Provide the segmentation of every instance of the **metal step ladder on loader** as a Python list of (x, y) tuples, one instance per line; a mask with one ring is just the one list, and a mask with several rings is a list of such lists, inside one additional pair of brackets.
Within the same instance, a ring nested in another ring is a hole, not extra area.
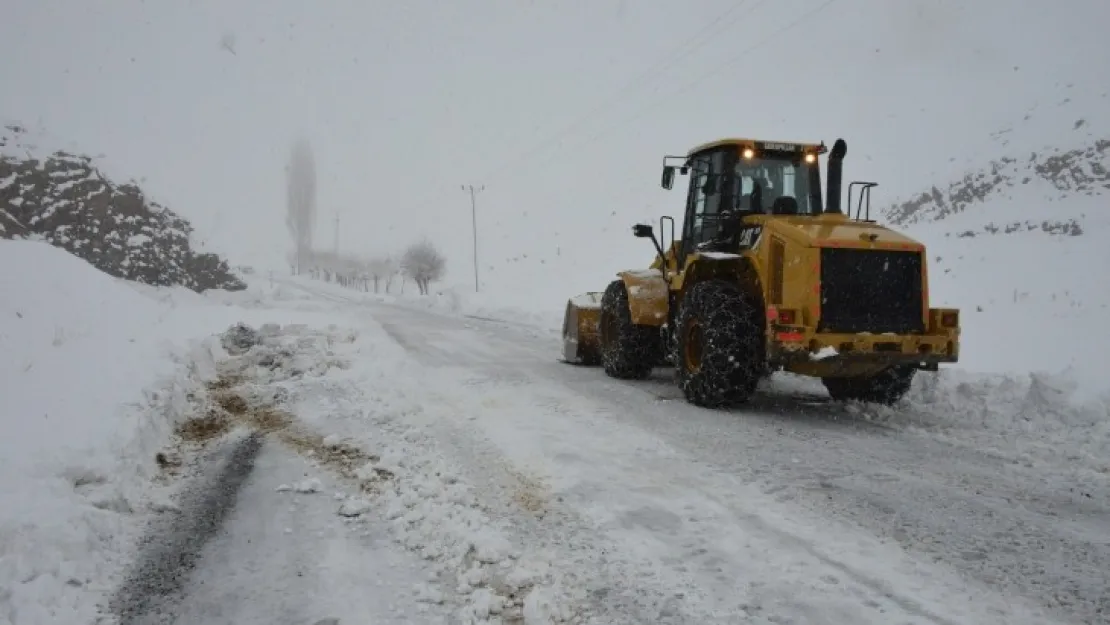
[[(820, 378), (833, 399), (893, 404), (905, 395), (917, 370), (936, 371), (940, 363), (958, 362), (960, 329), (958, 309), (929, 307), (926, 246), (870, 218), (870, 192), (876, 183), (854, 181), (847, 190), (850, 214), (853, 188), (860, 187), (855, 217), (841, 210), (842, 163), (848, 148), (840, 138), (829, 151), (823, 143), (774, 142), (748, 139), (723, 139), (694, 148), (685, 157), (664, 156), (662, 188), (673, 189), (676, 173), (689, 177), (684, 222), (676, 240), (674, 219), (663, 216), (658, 237), (651, 225), (634, 225), (633, 235), (652, 240), (657, 255), (648, 269), (622, 271), (602, 292), (589, 292), (568, 300), (563, 327), (564, 361), (584, 365), (600, 365), (609, 376), (620, 379), (644, 379), (658, 366), (671, 365), (688, 402), (712, 408), (747, 401), (762, 378), (778, 370)], [(827, 153), (827, 198), (822, 197), (819, 159)]]

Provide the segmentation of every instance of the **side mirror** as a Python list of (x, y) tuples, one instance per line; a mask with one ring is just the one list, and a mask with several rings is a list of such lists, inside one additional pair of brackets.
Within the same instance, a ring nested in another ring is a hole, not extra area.
[(634, 236), (638, 238), (654, 238), (653, 226), (646, 224), (635, 224), (632, 229)]
[(675, 168), (672, 166), (665, 166), (663, 169), (661, 184), (662, 188), (669, 190), (672, 189), (675, 176)]

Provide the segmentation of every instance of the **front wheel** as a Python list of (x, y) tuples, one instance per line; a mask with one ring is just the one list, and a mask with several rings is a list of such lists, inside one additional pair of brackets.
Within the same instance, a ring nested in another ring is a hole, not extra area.
[(633, 324), (626, 285), (620, 280), (615, 280), (607, 288), (602, 297), (600, 317), (600, 360), (607, 375), (619, 379), (644, 379), (649, 377), (659, 357), (660, 339), (657, 327)]
[(733, 283), (721, 280), (707, 280), (691, 287), (684, 299), (679, 313), (675, 359), (678, 381), (688, 401), (702, 407), (717, 407), (730, 403), (746, 402), (754, 392), (765, 369), (764, 337), (759, 308)]
[(903, 398), (910, 389), (917, 369), (907, 366), (894, 366), (875, 375), (866, 377), (848, 377), (822, 378), (823, 383), (832, 399), (839, 401), (857, 401), (887, 405), (893, 405)]

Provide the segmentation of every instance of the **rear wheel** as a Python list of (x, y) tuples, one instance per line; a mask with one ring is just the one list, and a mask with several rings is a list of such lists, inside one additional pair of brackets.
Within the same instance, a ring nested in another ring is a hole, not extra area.
[(873, 376), (863, 377), (821, 378), (832, 399), (839, 401), (857, 401), (890, 405), (897, 403), (910, 390), (916, 369), (908, 366), (895, 366), (887, 369)]
[(747, 401), (754, 392), (765, 369), (763, 332), (758, 308), (735, 284), (720, 280), (709, 280), (694, 285), (686, 295), (680, 309), (677, 327), (678, 337), (674, 359), (679, 383), (688, 401), (702, 407), (714, 407)]
[(659, 358), (660, 340), (658, 327), (634, 324), (632, 320), (627, 290), (622, 280), (615, 280), (607, 288), (602, 297), (600, 320), (600, 357), (603, 368), (609, 376), (620, 379), (643, 379), (649, 377)]

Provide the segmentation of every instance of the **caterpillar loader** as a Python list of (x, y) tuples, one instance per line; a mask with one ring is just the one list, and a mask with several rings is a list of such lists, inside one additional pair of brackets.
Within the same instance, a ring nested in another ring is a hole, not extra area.
[[(661, 187), (672, 190), (676, 173), (689, 177), (684, 224), (677, 240), (673, 217), (660, 218), (658, 238), (652, 225), (635, 224), (633, 235), (653, 241), (656, 257), (648, 269), (623, 271), (601, 292), (590, 292), (568, 300), (563, 327), (563, 361), (600, 367), (614, 379), (643, 379), (656, 367), (671, 365), (686, 399), (697, 406), (714, 407), (748, 400), (761, 378), (779, 370), (820, 378), (833, 399), (894, 404), (908, 391), (917, 370), (936, 371), (940, 363), (958, 362), (960, 329), (958, 308), (930, 308), (926, 250), (922, 244), (870, 219), (871, 181), (848, 184), (847, 212), (841, 209), (842, 165), (848, 146), (839, 138), (830, 150), (822, 143), (790, 143), (728, 138), (694, 148), (685, 156), (664, 156)], [(819, 160), (827, 153), (827, 198), (822, 198)], [(858, 189), (856, 213), (850, 216), (853, 191)]]

